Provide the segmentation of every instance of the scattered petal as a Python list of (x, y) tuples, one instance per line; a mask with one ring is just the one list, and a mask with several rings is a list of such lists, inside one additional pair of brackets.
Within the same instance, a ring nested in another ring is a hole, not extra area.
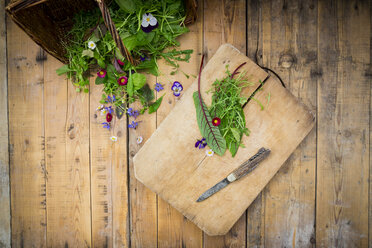
[(97, 111), (101, 111), (104, 107), (104, 105), (101, 105), (97, 107), (96, 110)]
[(136, 129), (138, 125), (139, 122), (132, 121), (132, 123), (128, 124), (128, 128), (131, 128)]
[(104, 108), (102, 109), (101, 110), (101, 114), (102, 116), (107, 114), (108, 113), (106, 109)]
[(117, 59), (117, 63), (122, 66), (126, 65), (125, 64), (124, 62), (119, 59)]
[(206, 155), (210, 157), (214, 155), (214, 151), (211, 149), (210, 149), (206, 151)]
[(114, 142), (118, 141), (117, 140), (117, 137), (115, 136), (111, 136), (110, 139)]
[(143, 137), (142, 136), (138, 136), (136, 142), (138, 143), (136, 144), (141, 144), (143, 140)]
[(110, 127), (110, 123), (106, 122), (101, 123), (103, 124), (103, 128), (105, 128), (109, 130), (111, 126)]

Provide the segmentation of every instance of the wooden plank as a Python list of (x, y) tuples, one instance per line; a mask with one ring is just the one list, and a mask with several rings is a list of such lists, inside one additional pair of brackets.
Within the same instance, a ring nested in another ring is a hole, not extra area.
[[(141, 121), (136, 129), (130, 129), (128, 133), (129, 137), (129, 176), (130, 174), (129, 182), (130, 216), (130, 222), (131, 236), (130, 244), (134, 247), (157, 247), (157, 196), (136, 179), (134, 172), (133, 158), (144, 143), (149, 139), (156, 128), (156, 113), (150, 114), (147, 111), (146, 114), (140, 116), (134, 121)], [(152, 89), (157, 77), (148, 74), (147, 81)], [(138, 111), (141, 107), (140, 103), (135, 103), (130, 106)], [(141, 144), (137, 144), (137, 137), (142, 136), (143, 140)], [(127, 119), (130, 124), (135, 119), (131, 117)], [(151, 154), (146, 154), (145, 156), (151, 157)]]
[[(129, 226), (128, 211), (127, 162), (127, 119), (125, 113), (121, 119), (113, 118), (111, 129), (107, 130), (103, 128), (102, 122), (105, 122), (105, 115), (101, 115), (99, 111), (96, 110), (100, 103), (102, 92), (102, 87), (94, 84), (95, 78), (94, 75), (91, 79), (90, 92), (90, 122), (91, 178), (92, 214), (92, 243), (94, 247), (129, 247)], [(110, 136), (115, 136), (119, 139), (115, 142), (110, 140)], [(106, 104), (105, 106), (111, 106)]]
[[(223, 1), (223, 3), (213, 0), (205, 0), (204, 5), (204, 50), (207, 56), (207, 59), (215, 53), (220, 45), (227, 42), (235, 46), (241, 53), (246, 53), (246, 31), (245, 27), (246, 23), (246, 0), (232, 1)], [(246, 240), (246, 216), (244, 213), (243, 215), (226, 236), (212, 237), (204, 234), (204, 247), (220, 247), (233, 246), (240, 247), (245, 246)]]
[[(257, 63), (262, 64), (262, 29), (261, 14), (262, 10), (261, 1), (255, 0), (247, 0), (247, 25), (246, 29), (247, 35), (247, 56), (251, 59)], [(262, 192), (261, 192), (247, 210), (246, 217), (247, 215), (247, 230), (246, 239), (247, 247), (259, 247), (263, 245), (264, 230), (264, 212)]]
[(1, 115), (0, 122), (0, 209), (3, 209), (0, 212), (0, 247), (6, 248), (10, 247), (11, 241), (10, 212), (9, 171), (9, 146), (8, 123), (8, 95), (7, 76), (6, 31), (6, 20), (4, 6), (5, 8), (5, 0), (0, 0), (0, 117)]
[[(184, 91), (192, 84), (199, 70), (202, 51), (203, 37), (203, 3), (201, 0), (198, 4), (197, 22), (189, 26), (190, 32), (181, 36), (178, 40), (181, 43), (179, 49), (193, 49), (193, 53), (191, 56), (189, 63), (180, 63), (179, 72), (175, 75), (171, 75), (172, 68), (163, 60), (159, 60), (159, 67), (161, 74), (156, 81), (164, 85), (164, 90), (156, 94), (158, 98), (164, 94), (165, 94), (162, 104), (156, 113), (157, 119), (156, 117), (157, 126), (161, 125), (160, 124), (173, 108), (179, 99), (172, 94), (171, 88), (174, 81), (178, 81), (182, 83)], [(158, 247), (202, 247), (202, 242), (203, 236), (202, 232), (199, 228), (166, 202), (160, 198), (158, 198)]]
[[(264, 6), (262, 14), (264, 22), (269, 21), (269, 25), (263, 24), (263, 33), (271, 33), (271, 39), (263, 44), (263, 57), (266, 62), (265, 66), (275, 71), (281, 78), (292, 93), (311, 108), (312, 112), (316, 114), (316, 77), (315, 80), (312, 73), (317, 67), (317, 1), (292, 1), (277, 0), (263, 2)], [(316, 162), (316, 131), (314, 128), (309, 135), (300, 145), (265, 189), (265, 216), (264, 245), (270, 247), (274, 246), (291, 247), (310, 247), (314, 241), (315, 211), (315, 184)]]
[(318, 116), (317, 169), (316, 244), (321, 247), (368, 247), (368, 197), (369, 155), (369, 116), (371, 80), (369, 70), (371, 61), (370, 60), (370, 1), (353, 2), (349, 1), (319, 1), (318, 6), (319, 15), (318, 22), (318, 58), (319, 64), (318, 73)]
[(9, 122), (10, 166), (11, 189), (12, 237), (12, 246), (19, 247), (26, 245), (30, 247), (46, 247), (46, 171), (44, 157), (44, 126), (43, 89), (44, 85), (43, 70), (43, 61), (37, 61), (36, 59), (41, 50), (33, 41), (8, 18), (7, 24), (8, 70), (8, 90)]

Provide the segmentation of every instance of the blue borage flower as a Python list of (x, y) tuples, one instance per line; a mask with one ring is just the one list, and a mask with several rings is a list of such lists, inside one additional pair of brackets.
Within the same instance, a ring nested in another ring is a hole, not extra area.
[(107, 98), (106, 102), (108, 103), (112, 103), (116, 101), (116, 98), (114, 94), (111, 98), (111, 96), (107, 96)]
[(207, 146), (207, 143), (205, 138), (200, 139), (202, 140), (197, 140), (197, 142), (195, 144), (195, 148), (203, 149), (204, 148)]
[(111, 126), (110, 127), (110, 123), (106, 122), (101, 123), (103, 124), (103, 128), (105, 128), (109, 130)]
[(105, 107), (105, 109), (108, 113), (112, 114), (113, 112), (112, 106), (108, 106), (110, 107)]
[(177, 81), (176, 80), (173, 84), (171, 89), (172, 89), (174, 96), (178, 97), (179, 95), (180, 97), (181, 92), (183, 89), (183, 88), (182, 84)]
[(128, 124), (128, 128), (131, 128), (136, 129), (138, 125), (139, 122), (132, 121), (132, 123)]
[(132, 108), (128, 108), (127, 112), (128, 116), (133, 117), (136, 119), (138, 117), (139, 113), (139, 111), (135, 110)]
[(156, 83), (155, 86), (155, 90), (158, 92), (164, 89), (163, 85), (159, 83)]

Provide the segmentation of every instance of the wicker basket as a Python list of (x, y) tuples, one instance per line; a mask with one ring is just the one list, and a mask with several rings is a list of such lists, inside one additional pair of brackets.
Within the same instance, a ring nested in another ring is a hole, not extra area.
[[(62, 44), (68, 42), (66, 35), (73, 25), (73, 16), (77, 13), (83, 10), (90, 10), (99, 6), (105, 21), (105, 23), (122, 53), (131, 63), (135, 63), (129, 52), (125, 48), (112, 22), (106, 7), (104, 0), (11, 0), (6, 10), (13, 20), (22, 29), (39, 45), (47, 52), (59, 60), (64, 63), (68, 63), (68, 59), (65, 55), (65, 50)], [(196, 20), (196, 0), (185, 0), (186, 11), (187, 15), (185, 23), (190, 24)]]

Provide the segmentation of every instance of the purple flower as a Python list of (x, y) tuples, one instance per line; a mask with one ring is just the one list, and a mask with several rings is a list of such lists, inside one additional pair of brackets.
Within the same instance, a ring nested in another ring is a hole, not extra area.
[(111, 98), (111, 96), (107, 96), (107, 98), (106, 102), (111, 102), (112, 103), (116, 101), (116, 98), (114, 94)]
[(157, 27), (158, 27), (158, 23), (156, 18), (150, 13), (144, 13), (142, 17), (141, 28), (143, 31), (147, 33), (150, 32)]
[(202, 140), (197, 140), (197, 142), (195, 144), (195, 148), (199, 147), (198, 148), (200, 149), (205, 148), (207, 145), (206, 139), (204, 138), (200, 139)]
[(132, 117), (137, 118), (139, 114), (139, 111), (135, 110), (132, 108), (128, 108), (127, 113), (128, 115)]
[(178, 97), (179, 95), (180, 97), (181, 92), (183, 89), (183, 88), (182, 84), (177, 81), (176, 80), (173, 84), (171, 89), (172, 89), (174, 96)]
[(106, 111), (111, 114), (113, 113), (113, 111), (112, 106), (108, 106), (110, 107), (105, 107)]
[(131, 128), (136, 129), (136, 127), (137, 127), (139, 122), (132, 121), (132, 123), (128, 124), (128, 128)]
[(103, 128), (107, 128), (109, 131), (110, 127), (110, 123), (106, 122), (101, 123), (103, 124)]
[(155, 90), (158, 92), (164, 89), (162, 85), (163, 84), (157, 83), (155, 85)]

